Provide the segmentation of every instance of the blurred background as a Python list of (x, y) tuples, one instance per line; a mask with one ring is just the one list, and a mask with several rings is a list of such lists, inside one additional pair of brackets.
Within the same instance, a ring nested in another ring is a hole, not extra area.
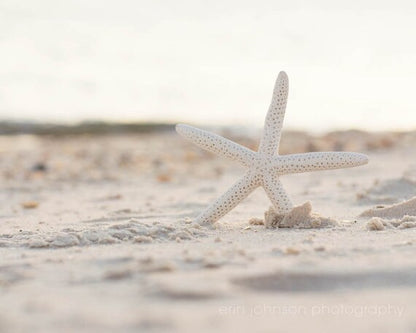
[(48, 0), (28, 1), (0, 0), (0, 121), (72, 124), (86, 121), (163, 123), (184, 122), (208, 125), (236, 125), (261, 127), (269, 104), (275, 79), (280, 70), (286, 70), (290, 79), (289, 103), (285, 121), (286, 128), (313, 131), (325, 131), (338, 129), (387, 130), (410, 130), (416, 127), (414, 88), (416, 83), (416, 3), (412, 1), (382, 1), (378, 0), (352, 1), (288, 1), (200, 0), (162, 1)]

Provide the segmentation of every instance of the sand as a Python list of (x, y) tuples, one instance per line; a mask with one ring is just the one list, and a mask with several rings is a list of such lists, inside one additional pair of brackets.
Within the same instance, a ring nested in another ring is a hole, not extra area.
[(374, 208), (369, 209), (363, 212), (360, 216), (365, 217), (380, 217), (388, 219), (401, 218), (407, 215), (416, 216), (416, 197), (396, 204), (384, 206), (378, 206)]
[(374, 208), (369, 209), (360, 214), (361, 217), (372, 217), (367, 224), (367, 228), (370, 230), (383, 230), (386, 228), (400, 228), (398, 229), (412, 228), (416, 227), (416, 197), (396, 204), (385, 206), (377, 206)]
[(377, 204), (396, 203), (403, 200), (409, 199), (416, 196), (416, 181), (408, 176), (403, 176), (399, 178), (389, 179), (383, 181), (375, 180), (374, 184), (369, 188), (362, 192), (358, 193), (357, 198), (360, 202), (364, 203), (373, 204)]
[(323, 217), (316, 213), (312, 213), (312, 206), (309, 201), (301, 205), (295, 206), (288, 214), (280, 214), (275, 211), (273, 207), (270, 207), (265, 213), (264, 225), (268, 228), (302, 228), (306, 229), (317, 228), (323, 228), (338, 225), (338, 222), (334, 219)]
[[(415, 170), (416, 136), (395, 134), (337, 133), (314, 138), (304, 133), (290, 133), (281, 139), (285, 152), (296, 151), (354, 148), (369, 155), (371, 164), (358, 168), (292, 175), (280, 179), (297, 207), (291, 215), (281, 218), (268, 208), (271, 204), (260, 188), (214, 226), (197, 226), (192, 220), (208, 203), (226, 190), (245, 171), (236, 164), (217, 158), (194, 147), (172, 133), (160, 134), (36, 136), (0, 136), (0, 178), (2, 182), (0, 220), (0, 332), (167, 332), (240, 331), (244, 332), (299, 331), (401, 331), (414, 331), (416, 324), (416, 266), (414, 262), (416, 239), (414, 200), (409, 185)], [(256, 140), (241, 137), (240, 142), (255, 147)], [(363, 201), (362, 193), (373, 197)]]

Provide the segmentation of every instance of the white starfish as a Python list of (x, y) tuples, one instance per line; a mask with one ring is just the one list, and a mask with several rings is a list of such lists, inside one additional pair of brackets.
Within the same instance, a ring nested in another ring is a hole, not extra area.
[(282, 214), (289, 212), (293, 206), (278, 177), (286, 174), (353, 167), (368, 163), (368, 157), (364, 154), (348, 152), (318, 152), (284, 155), (279, 155), (278, 151), (281, 135), (281, 130), (284, 117), (288, 94), (288, 78), (285, 72), (280, 72), (276, 81), (270, 106), (265, 121), (264, 132), (257, 152), (251, 150), (236, 143), (215, 134), (190, 126), (182, 124), (175, 125), (177, 132), (200, 147), (219, 155), (236, 160), (249, 169), (245, 175), (239, 180), (225, 193), (214, 202), (196, 218), (196, 223), (214, 223), (226, 214), (258, 187), (262, 186), (270, 199), (276, 211)]

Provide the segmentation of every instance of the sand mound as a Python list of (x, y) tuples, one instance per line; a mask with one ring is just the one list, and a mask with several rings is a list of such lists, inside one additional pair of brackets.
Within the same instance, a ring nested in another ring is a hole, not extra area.
[(396, 204), (380, 208), (372, 208), (367, 210), (360, 214), (361, 217), (379, 217), (385, 219), (400, 219), (405, 217), (406, 215), (411, 216), (416, 216), (416, 197), (413, 197), (412, 199)]
[(373, 186), (363, 192), (357, 194), (357, 200), (361, 203), (395, 203), (400, 201), (409, 199), (416, 196), (416, 181), (406, 176), (396, 179), (392, 179), (381, 181), (376, 181)]
[(319, 228), (323, 228), (338, 225), (337, 221), (331, 218), (323, 217), (316, 213), (312, 213), (312, 207), (309, 201), (293, 208), (292, 211), (287, 214), (280, 214), (276, 213), (272, 207), (267, 211), (265, 213), (265, 221), (264, 223), (267, 228), (297, 228), (302, 229)]
[(377, 217), (372, 218), (368, 221), (366, 226), (368, 230), (375, 231), (387, 229), (391, 229), (395, 228), (400, 229), (405, 229), (412, 228), (416, 227), (416, 216), (411, 216), (405, 215), (403, 218), (399, 219), (394, 219), (388, 220)]
[[(135, 219), (130, 219), (129, 221), (102, 225), (78, 227), (77, 229), (71, 228), (65, 228), (58, 232), (40, 233), (29, 232), (6, 235), (0, 235), (0, 246), (9, 247), (50, 248), (64, 248), (78, 246), (85, 246), (111, 244), (128, 242), (133, 243), (142, 243), (179, 242), (207, 236), (204, 228), (198, 225), (185, 223), (185, 224), (164, 225), (158, 222), (148, 223), (142, 222)], [(7, 243), (2, 240), (7, 238)]]
[(383, 230), (387, 228), (396, 228), (400, 229), (411, 228), (416, 227), (416, 197), (406, 201), (381, 208), (373, 208), (365, 211), (359, 216), (364, 217), (371, 217), (366, 226), (368, 230), (376, 231), (377, 230)]

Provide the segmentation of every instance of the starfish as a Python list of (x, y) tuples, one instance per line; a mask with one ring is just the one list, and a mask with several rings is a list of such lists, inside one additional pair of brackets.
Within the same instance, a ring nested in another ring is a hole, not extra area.
[(263, 187), (278, 214), (286, 214), (294, 207), (279, 179), (281, 175), (314, 171), (354, 167), (368, 163), (368, 157), (362, 153), (344, 152), (317, 152), (283, 155), (278, 154), (283, 122), (288, 96), (288, 78), (285, 72), (280, 72), (276, 81), (270, 106), (265, 121), (264, 129), (260, 144), (257, 152), (251, 150), (216, 134), (183, 124), (176, 124), (176, 130), (179, 134), (200, 147), (216, 154), (239, 162), (248, 169), (244, 176), (240, 179), (225, 193), (221, 196), (196, 218), (195, 222), (202, 224), (213, 223), (225, 215), (235, 207), (255, 189), (259, 186)]

